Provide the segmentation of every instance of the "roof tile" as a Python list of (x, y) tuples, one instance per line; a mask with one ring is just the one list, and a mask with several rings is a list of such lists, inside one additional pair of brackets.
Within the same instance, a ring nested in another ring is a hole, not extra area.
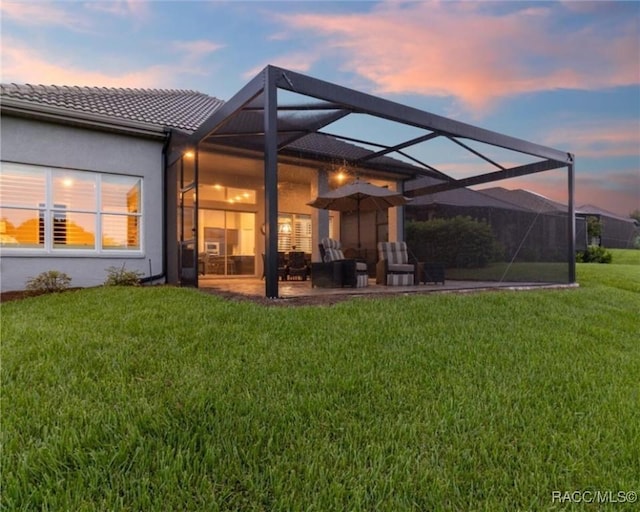
[(135, 120), (166, 127), (179, 128), (188, 131), (193, 131), (213, 112), (223, 104), (222, 100), (193, 90), (116, 88), (20, 84), (0, 84), (2, 98), (12, 98), (27, 101), (32, 103), (103, 115), (126, 120)]

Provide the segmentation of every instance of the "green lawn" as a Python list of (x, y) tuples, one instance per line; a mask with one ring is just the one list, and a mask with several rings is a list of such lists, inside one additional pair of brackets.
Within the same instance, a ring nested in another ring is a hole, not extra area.
[[(396, 511), (413, 510), (571, 510), (582, 507), (552, 502), (552, 491), (639, 491), (640, 459), (640, 265), (579, 265), (580, 289), (433, 295), (350, 301), (329, 307), (278, 308), (223, 300), (191, 290), (165, 287), (93, 289), (2, 304), (2, 510), (129, 510), (133, 511), (216, 510)], [(585, 510), (630, 510), (629, 503), (586, 506)]]
[(606, 249), (612, 253), (612, 263), (618, 265), (622, 264), (633, 265), (640, 265), (640, 250), (628, 249)]

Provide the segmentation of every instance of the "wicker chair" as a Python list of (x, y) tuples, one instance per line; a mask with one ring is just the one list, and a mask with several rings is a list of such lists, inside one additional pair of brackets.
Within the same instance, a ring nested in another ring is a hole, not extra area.
[(319, 245), (319, 247), (323, 262), (312, 264), (312, 279), (315, 286), (337, 286), (364, 287), (368, 286), (368, 272), (366, 263), (358, 260), (345, 258), (339, 241), (329, 238), (324, 238)]
[(416, 283), (417, 269), (415, 264), (409, 262), (408, 250), (406, 242), (382, 242), (378, 243), (378, 262), (376, 268), (376, 283), (391, 286), (409, 286)]

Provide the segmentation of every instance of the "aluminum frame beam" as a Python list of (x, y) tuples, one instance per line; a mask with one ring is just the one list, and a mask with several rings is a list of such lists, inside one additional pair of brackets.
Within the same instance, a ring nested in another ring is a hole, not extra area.
[(489, 158), (484, 155), (478, 151), (465, 144), (453, 137), (449, 136), (447, 138), (456, 144), (470, 152), (501, 170), (505, 170), (505, 167), (501, 165)]
[(409, 140), (397, 145), (389, 147), (388, 146), (384, 149), (374, 153), (365, 157), (360, 158), (356, 163), (360, 163), (394, 152), (399, 151), (408, 147), (430, 140), (437, 137), (441, 135), (441, 134), (434, 132)]
[(397, 122), (457, 137), (465, 138), (542, 158), (568, 163), (569, 157), (568, 153), (457, 121), (341, 86), (277, 67), (269, 66), (278, 77), (277, 82), (279, 88), (342, 105), (346, 108), (351, 107), (356, 111)]
[(243, 107), (251, 102), (264, 91), (264, 71), (255, 77), (228, 101), (223, 104), (220, 108), (213, 112), (211, 116), (206, 120), (202, 124), (191, 136), (189, 140), (194, 145), (201, 142), (214, 131), (230, 121)]
[(568, 165), (567, 179), (568, 189), (568, 241), (569, 283), (572, 284), (576, 282), (576, 260), (575, 256), (576, 252), (576, 245), (575, 241), (576, 237), (575, 208), (574, 196), (575, 184), (575, 158), (574, 162)]
[(275, 83), (273, 70), (268, 68), (264, 70), (265, 87), (264, 92), (264, 152), (265, 156), (264, 163), (264, 175), (265, 187), (264, 191), (265, 207), (265, 293), (267, 298), (277, 298), (279, 294), (278, 279), (277, 229), (278, 213), (278, 157), (277, 138), (278, 132), (277, 89)]
[(543, 161), (502, 170), (484, 174), (440, 184), (432, 185), (411, 190), (404, 194), (409, 197), (414, 197), (426, 195), (449, 190), (487, 183), (551, 170), (565, 167), (568, 165), (552, 160)]

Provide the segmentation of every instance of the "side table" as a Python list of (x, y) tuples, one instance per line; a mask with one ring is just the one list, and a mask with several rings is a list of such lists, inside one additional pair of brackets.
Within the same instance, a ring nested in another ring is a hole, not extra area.
[(419, 269), (419, 273), (418, 282), (426, 284), (429, 282), (433, 282), (435, 284), (440, 283), (445, 284), (445, 271), (444, 264), (440, 263), (420, 262), (418, 265)]

